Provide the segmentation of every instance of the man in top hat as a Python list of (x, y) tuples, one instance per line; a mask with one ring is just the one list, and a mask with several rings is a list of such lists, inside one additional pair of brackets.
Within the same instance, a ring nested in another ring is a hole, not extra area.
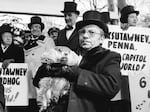
[(69, 48), (77, 53), (77, 50), (79, 46), (79, 42), (77, 30), (76, 32), (75, 28), (75, 24), (80, 13), (77, 9), (77, 4), (74, 2), (65, 2), (64, 5), (64, 9), (65, 10), (61, 11), (64, 15), (65, 20), (66, 24), (65, 28), (60, 31), (59, 34), (59, 35), (56, 41), (56, 45), (59, 46), (65, 46), (69, 47)]
[[(121, 13), (120, 21), (121, 23), (121, 27), (123, 30), (127, 30), (128, 28), (132, 26), (132, 27), (136, 27), (137, 26), (138, 18), (137, 18), (139, 14), (139, 11), (135, 10), (134, 7), (135, 6), (130, 5), (126, 5), (126, 6), (122, 8)], [(122, 86), (121, 88), (122, 100), (123, 98), (122, 103), (122, 107), (126, 107), (127, 108), (123, 111), (125, 112), (131, 112), (131, 104), (130, 97), (129, 86), (128, 77), (126, 76), (122, 76)]]
[(37, 93), (36, 92), (36, 88), (33, 86), (32, 79), (35, 75), (36, 72), (38, 68), (41, 64), (40, 60), (41, 56), (42, 53), (51, 48), (55, 46), (53, 39), (47, 37), (42, 34), (42, 30), (43, 31), (45, 26), (43, 22), (42, 21), (41, 17), (37, 16), (32, 16), (30, 22), (28, 25), (29, 30), (30, 28), (30, 33), (29, 33), (24, 37), (25, 39), (24, 49), (25, 51), (25, 62), (28, 63), (29, 67), (28, 78), (29, 97), (29, 105), (31, 108), (33, 112), (34, 112), (38, 111), (36, 107), (36, 97)]
[[(68, 98), (68, 102), (65, 104), (62, 104), (66, 107), (61, 110), (63, 111), (55, 111), (58, 112), (111, 112), (110, 107), (110, 101), (117, 93), (120, 89), (121, 80), (120, 75), (121, 77), (120, 67), (121, 57), (119, 53), (113, 52), (109, 50), (102, 47), (104, 40), (108, 35), (109, 33), (107, 25), (103, 22), (101, 18), (101, 14), (97, 11), (90, 10), (90, 11), (85, 12), (83, 15), (83, 20), (76, 23), (76, 30), (78, 31), (79, 35), (80, 52), (83, 57), (79, 65), (80, 66), (75, 66), (71, 67), (67, 66), (62, 67), (54, 76), (63, 77), (70, 81), (72, 84)], [(56, 109), (60, 106), (56, 106), (54, 109), (54, 111), (56, 107)]]
[(124, 29), (128, 29), (129, 26), (136, 26), (138, 21), (137, 15), (138, 16), (139, 15), (139, 11), (136, 11), (132, 5), (128, 5), (124, 7), (123, 7), (121, 11), (121, 14), (120, 21), (122, 24), (123, 25), (128, 26)]

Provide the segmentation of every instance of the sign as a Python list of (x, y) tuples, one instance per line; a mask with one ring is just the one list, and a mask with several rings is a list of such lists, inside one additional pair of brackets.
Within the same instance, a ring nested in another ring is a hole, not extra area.
[(123, 75), (128, 75), (128, 72), (140, 71), (146, 67), (148, 60), (150, 60), (150, 53), (147, 51), (150, 51), (150, 29), (148, 28), (130, 27), (126, 30), (125, 31), (120, 28), (120, 26), (110, 25), (109, 24), (110, 37), (105, 40), (103, 47), (110, 49), (117, 52), (121, 54), (121, 70)]
[(28, 87), (27, 79), (28, 65), (24, 63), (15, 63), (11, 64), (5, 69), (2, 68), (2, 63), (0, 63), (0, 81), (4, 86), (5, 89), (4, 90), (5, 98), (6, 102), (6, 106), (24, 106), (28, 105), (28, 89), (27, 85)]
[(129, 77), (128, 75), (129, 79), (129, 84), (130, 92), (131, 102), (132, 112), (150, 112), (150, 72), (146, 71), (143, 71), (139, 72), (130, 72)]

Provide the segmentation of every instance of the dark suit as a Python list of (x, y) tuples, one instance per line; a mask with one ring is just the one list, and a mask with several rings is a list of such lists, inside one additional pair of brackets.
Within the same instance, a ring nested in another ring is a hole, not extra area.
[(79, 43), (79, 36), (77, 31), (75, 30), (74, 30), (69, 39), (70, 40), (67, 40), (66, 33), (66, 29), (61, 29), (63, 30), (60, 30), (58, 37), (56, 41), (56, 46), (67, 46), (68, 47), (75, 52), (78, 53)]
[(88, 52), (84, 55), (79, 66), (80, 68), (76, 71), (79, 75), (77, 82), (73, 87), (70, 93), (70, 95), (68, 105), (68, 112), (108, 112), (110, 108), (110, 99), (114, 97), (119, 90), (120, 88), (121, 81), (121, 77), (120, 66), (121, 58), (120, 54), (113, 52), (109, 50), (104, 49), (100, 47), (96, 47)]
[(71, 87), (69, 97), (67, 109), (67, 111), (63, 110), (63, 108), (59, 109), (62, 106), (56, 106), (56, 111), (53, 112), (111, 112), (111, 105), (110, 101), (118, 92), (120, 90), (121, 78), (120, 66), (121, 58), (120, 54), (105, 49), (100, 47), (96, 47), (86, 53), (83, 57), (79, 66), (79, 67), (72, 69), (72, 73), (73, 71), (78, 77), (77, 82), (71, 83)]
[(2, 51), (2, 48), (0, 44), (0, 62), (2, 62), (6, 59), (14, 59), (15, 61), (15, 63), (23, 63), (24, 61), (24, 53), (23, 48), (20, 47), (16, 45), (13, 44), (9, 46), (5, 52)]

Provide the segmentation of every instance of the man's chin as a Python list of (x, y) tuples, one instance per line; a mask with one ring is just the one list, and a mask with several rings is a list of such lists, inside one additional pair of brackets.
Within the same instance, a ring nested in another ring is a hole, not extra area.
[(88, 45), (82, 45), (82, 48), (86, 50), (91, 48), (90, 47), (89, 45)]

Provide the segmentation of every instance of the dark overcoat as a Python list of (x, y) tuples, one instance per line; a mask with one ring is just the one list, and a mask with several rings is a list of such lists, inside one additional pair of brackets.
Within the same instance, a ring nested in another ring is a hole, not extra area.
[(67, 40), (66, 33), (66, 29), (61, 29), (63, 30), (60, 30), (58, 37), (56, 41), (56, 46), (67, 46), (68, 47), (75, 52), (78, 53), (79, 43), (79, 36), (77, 31), (75, 30), (74, 30), (69, 39), (70, 40)]
[(77, 72), (79, 76), (77, 80), (77, 83), (73, 84), (71, 89), (69, 99), (67, 112), (109, 112), (110, 110), (110, 99), (113, 98), (120, 89), (121, 81), (121, 77), (120, 66), (121, 58), (120, 54), (105, 49), (100, 47), (97, 47), (88, 52), (86, 54), (81, 61), (80, 66), (77, 70), (76, 72)]
[(13, 44), (9, 46), (5, 52), (2, 51), (2, 48), (0, 44), (0, 62), (2, 62), (6, 59), (14, 59), (15, 61), (15, 63), (23, 63), (24, 61), (24, 52), (23, 48), (20, 47), (16, 45)]

